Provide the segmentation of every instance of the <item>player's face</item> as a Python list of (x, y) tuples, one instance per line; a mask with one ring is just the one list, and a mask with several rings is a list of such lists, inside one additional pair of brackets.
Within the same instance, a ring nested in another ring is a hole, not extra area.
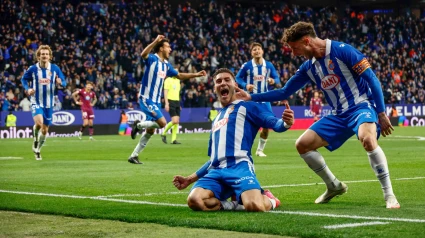
[(264, 53), (263, 49), (259, 46), (255, 46), (251, 51), (251, 54), (252, 58), (259, 58), (263, 57), (263, 53)]
[(319, 97), (319, 93), (317, 92), (315, 92), (314, 95), (315, 98), (318, 98)]
[(86, 85), (86, 91), (91, 91), (93, 89), (93, 85), (89, 83), (87, 84)]
[(234, 100), (235, 92), (235, 81), (230, 73), (220, 73), (215, 77), (214, 84), (215, 82), (214, 88), (219, 100), (223, 106), (225, 106), (232, 102)]
[(288, 45), (291, 47), (293, 55), (296, 56), (303, 56), (309, 59), (313, 59), (313, 55), (310, 46), (309, 48), (309, 43), (310, 41), (308, 37), (305, 37), (295, 42), (288, 42)]
[(39, 61), (45, 63), (49, 62), (51, 57), (50, 54), (49, 50), (46, 49), (45, 51), (44, 49), (40, 51)]
[(168, 42), (164, 42), (162, 47), (163, 51), (162, 50), (163, 57), (164, 59), (168, 59), (172, 50)]

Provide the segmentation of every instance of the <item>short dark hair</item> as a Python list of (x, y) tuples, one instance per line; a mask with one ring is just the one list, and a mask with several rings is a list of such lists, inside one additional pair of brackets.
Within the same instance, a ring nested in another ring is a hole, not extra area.
[(252, 44), (251, 42), (250, 49), (250, 54), (252, 52), (253, 48), (257, 46), (261, 48), (262, 50), (263, 48), (262, 44), (261, 44), (257, 42), (253, 42)]
[(317, 36), (312, 23), (304, 22), (300, 21), (291, 26), (289, 29), (285, 29), (283, 36), (281, 40), (283, 43), (294, 42), (298, 41), (299, 40), (303, 37), (307, 35), (313, 38), (316, 38)]
[(163, 47), (163, 46), (165, 42), (169, 43), (169, 39), (164, 38), (164, 39), (159, 42), (155, 45), (154, 49), (153, 49), (155, 53), (158, 53), (161, 47)]
[(216, 70), (212, 77), (213, 79), (214, 80), (217, 75), (221, 73), (227, 73), (231, 74), (232, 77), (235, 81), (235, 76), (233, 72), (230, 69), (226, 68), (221, 68), (217, 70)]

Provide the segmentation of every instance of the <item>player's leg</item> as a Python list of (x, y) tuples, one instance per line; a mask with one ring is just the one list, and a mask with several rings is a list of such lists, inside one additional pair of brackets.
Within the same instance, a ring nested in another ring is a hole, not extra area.
[[(369, 116), (365, 116), (368, 114), (364, 114), (358, 118), (358, 122), (360, 125), (358, 128), (358, 136), (359, 140), (362, 144), (367, 153), (369, 160), (371, 166), (374, 172), (380, 183), (386, 203), (386, 207), (390, 209), (396, 209), (401, 207), (397, 200), (395, 196), (392, 188), (392, 184), (390, 178), (387, 159), (382, 149), (378, 144), (378, 140), (377, 139), (380, 131), (375, 122), (367, 122), (371, 121)], [(372, 116), (377, 122), (377, 116), (376, 118)]]
[[(267, 155), (263, 153), (268, 137), (269, 133), (269, 129), (267, 128), (262, 128), (262, 130), (260, 134), (259, 143), (257, 148), (256, 155), (262, 157), (266, 157)], [(261, 105), (265, 111), (273, 112), (271, 106), (272, 105), (268, 102), (266, 103), (261, 103)]]
[(94, 131), (93, 126), (93, 122), (94, 116), (93, 111), (90, 111), (90, 113), (88, 113), (88, 118), (89, 134), (90, 137), (88, 138), (91, 140), (93, 140), (93, 135)]
[(172, 136), (171, 138), (172, 144), (182, 144), (176, 140), (177, 138), (177, 134), (179, 126), (179, 118), (181, 117), (177, 116), (173, 116), (172, 119), (171, 117), (173, 125), (172, 130)]
[(83, 136), (84, 131), (88, 124), (88, 114), (87, 112), (82, 110), (82, 115), (83, 123), (81, 127), (80, 126), (80, 130), (78, 136), (78, 137), (81, 141), (82, 138), (82, 134)]
[[(174, 124), (173, 125), (173, 120), (169, 122), (168, 123), (165, 127), (161, 135), (162, 142), (166, 144), (167, 144), (166, 135), (167, 132), (172, 128)], [(169, 106), (169, 113), (171, 118), (173, 119), (173, 118), (176, 114), (175, 108), (172, 102), (173, 101), (169, 101), (170, 105)]]
[(38, 144), (36, 150), (36, 155), (35, 155), (37, 160), (41, 160), (41, 149), (45, 142), (49, 128), (50, 124), (51, 125), (53, 110), (53, 108), (44, 108), (42, 109), (43, 113), (43, 124), (41, 128), (41, 133), (39, 133), (38, 140)]
[(215, 211), (220, 210), (221, 204), (219, 200), (215, 197), (213, 192), (210, 190), (199, 187), (197, 187), (191, 191), (187, 199), (187, 203), (190, 208), (195, 211)]
[(262, 131), (261, 131), (258, 145), (256, 153), (256, 155), (261, 157), (265, 157), (267, 156), (263, 151), (265, 147), (267, 140), (269, 132), (269, 129), (267, 128), (262, 128)]
[(324, 146), (331, 151), (338, 148), (350, 137), (354, 134), (350, 129), (345, 126), (343, 121), (334, 116), (328, 116), (316, 122), (299, 137), (296, 142), (296, 147), (300, 155), (311, 169), (323, 180), (327, 187), (327, 190), (319, 197), (315, 201), (315, 203), (327, 203), (334, 197), (342, 194), (347, 191), (347, 186), (336, 178), (327, 165), (322, 155), (316, 150), (319, 148)]
[(31, 110), (32, 108), (31, 112), (33, 117), (34, 122), (33, 131), (33, 137), (34, 139), (32, 147), (33, 152), (35, 153), (37, 152), (38, 144), (39, 132), (42, 128), (43, 124), (43, 112), (42, 108), (35, 104), (33, 104)]

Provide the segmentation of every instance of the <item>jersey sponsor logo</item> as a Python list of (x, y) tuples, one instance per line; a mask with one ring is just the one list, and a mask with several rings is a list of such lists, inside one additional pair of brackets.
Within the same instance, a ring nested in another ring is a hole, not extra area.
[(88, 95), (84, 98), (87, 100), (90, 100), (91, 99), (90, 95)]
[(326, 76), (321, 80), (321, 85), (322, 89), (327, 90), (333, 89), (335, 87), (340, 83), (340, 77), (334, 74), (331, 74)]
[(64, 126), (72, 124), (75, 120), (75, 119), (74, 115), (68, 112), (63, 111), (61, 112), (57, 112), (53, 113), (52, 118), (53, 118), (52, 123), (54, 125)]
[(137, 120), (144, 121), (146, 120), (146, 114), (140, 111), (136, 110), (130, 110), (132, 111), (127, 111), (126, 114), (128, 118), (128, 119), (127, 123), (130, 124)]
[(167, 77), (166, 76), (166, 72), (164, 71), (158, 71), (157, 73), (158, 77), (163, 78)]
[(46, 78), (43, 78), (39, 79), (39, 84), (44, 85), (49, 85), (51, 81), (50, 79)]
[(257, 75), (253, 77), (254, 81), (262, 81), (266, 78), (262, 75)]
[(212, 132), (216, 132), (218, 130), (222, 127), (226, 125), (228, 122), (228, 118), (224, 118), (220, 120), (216, 122), (215, 122), (212, 128)]

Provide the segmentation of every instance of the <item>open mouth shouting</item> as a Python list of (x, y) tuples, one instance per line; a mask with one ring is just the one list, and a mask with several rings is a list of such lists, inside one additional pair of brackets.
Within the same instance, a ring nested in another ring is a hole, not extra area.
[(229, 95), (229, 89), (227, 88), (223, 88), (220, 90), (220, 94), (222, 98), (223, 99), (227, 99)]

